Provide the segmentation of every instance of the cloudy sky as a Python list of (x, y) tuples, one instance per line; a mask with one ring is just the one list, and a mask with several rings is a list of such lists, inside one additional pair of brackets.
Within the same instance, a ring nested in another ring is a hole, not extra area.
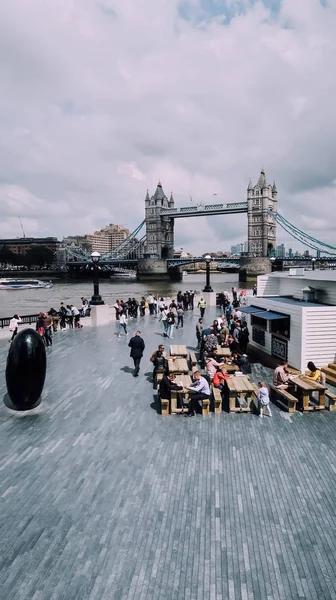
[[(297, 226), (323, 240), (334, 243), (336, 208), (336, 115), (335, 111), (336, 7), (335, 0), (65, 0), (2, 0), (0, 8), (0, 204), (1, 210), (0, 237), (21, 236), (19, 214), (28, 236), (87, 234), (112, 222), (126, 224), (132, 231), (143, 218), (146, 189), (153, 193), (160, 178), (167, 196), (173, 189), (177, 206), (189, 205), (191, 195), (195, 203), (245, 201), (249, 176), (256, 183), (262, 164), (271, 183), (275, 178), (279, 194), (279, 211)], [(247, 237), (247, 215), (234, 216), (178, 220), (176, 224), (176, 245), (194, 252), (225, 249)], [(278, 239), (295, 248), (288, 235), (278, 232)]]

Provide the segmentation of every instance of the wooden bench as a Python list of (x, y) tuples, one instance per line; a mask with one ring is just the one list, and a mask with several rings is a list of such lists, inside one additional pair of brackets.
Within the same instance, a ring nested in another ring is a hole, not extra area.
[(321, 370), (326, 376), (326, 381), (327, 383), (336, 387), (336, 370), (331, 366), (333, 365), (329, 364), (328, 367), (322, 367)]
[(191, 369), (196, 366), (197, 366), (197, 361), (195, 352), (190, 352), (189, 356), (190, 364), (190, 369)]
[[(296, 410), (296, 406), (298, 399), (296, 398), (285, 389), (280, 388), (270, 385), (271, 397), (272, 401), (276, 396), (280, 396), (282, 398), (277, 402), (286, 409), (290, 413), (294, 413)], [(286, 403), (282, 401), (286, 399)]]
[(206, 416), (209, 415), (210, 401), (209, 399), (205, 399), (203, 400), (202, 401), (202, 416)]
[(170, 400), (161, 398), (161, 415), (164, 416), (169, 416), (169, 401)]
[(335, 377), (336, 375), (336, 363), (329, 363), (328, 365), (328, 369), (329, 368), (335, 371)]
[(326, 390), (325, 393), (325, 395), (328, 400), (328, 404), (326, 404), (326, 408), (330, 411), (336, 411), (336, 394), (330, 391), (331, 390)]
[(214, 412), (217, 413), (221, 413), (222, 411), (222, 396), (221, 391), (220, 389), (215, 387), (212, 384), (212, 392), (214, 400)]

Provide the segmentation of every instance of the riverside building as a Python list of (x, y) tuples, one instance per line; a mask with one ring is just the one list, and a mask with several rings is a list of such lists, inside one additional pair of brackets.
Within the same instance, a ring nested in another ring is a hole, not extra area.
[(257, 350), (289, 364), (301, 371), (305, 371), (308, 361), (313, 361), (316, 366), (321, 367), (336, 361), (336, 271), (307, 271), (299, 267), (288, 272), (276, 272), (258, 277), (257, 296), (249, 299), (250, 304), (244, 311), (251, 331), (250, 344)]

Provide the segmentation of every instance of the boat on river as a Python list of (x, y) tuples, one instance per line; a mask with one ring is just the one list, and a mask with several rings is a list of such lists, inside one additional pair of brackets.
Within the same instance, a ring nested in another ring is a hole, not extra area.
[(0, 278), (0, 289), (6, 289), (4, 290), (15, 289), (49, 289), (54, 286), (51, 281), (47, 282), (34, 279), (24, 279), (4, 278)]

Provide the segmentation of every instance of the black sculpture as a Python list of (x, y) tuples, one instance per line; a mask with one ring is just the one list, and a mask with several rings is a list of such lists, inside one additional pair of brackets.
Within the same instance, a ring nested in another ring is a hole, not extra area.
[(40, 404), (46, 373), (46, 354), (44, 342), (41, 336), (34, 330), (30, 328), (22, 331), (16, 336), (11, 344), (7, 358), (6, 373), (6, 381), (9, 399), (5, 397), (4, 401), (7, 407), (19, 411), (23, 411), (32, 410)]

